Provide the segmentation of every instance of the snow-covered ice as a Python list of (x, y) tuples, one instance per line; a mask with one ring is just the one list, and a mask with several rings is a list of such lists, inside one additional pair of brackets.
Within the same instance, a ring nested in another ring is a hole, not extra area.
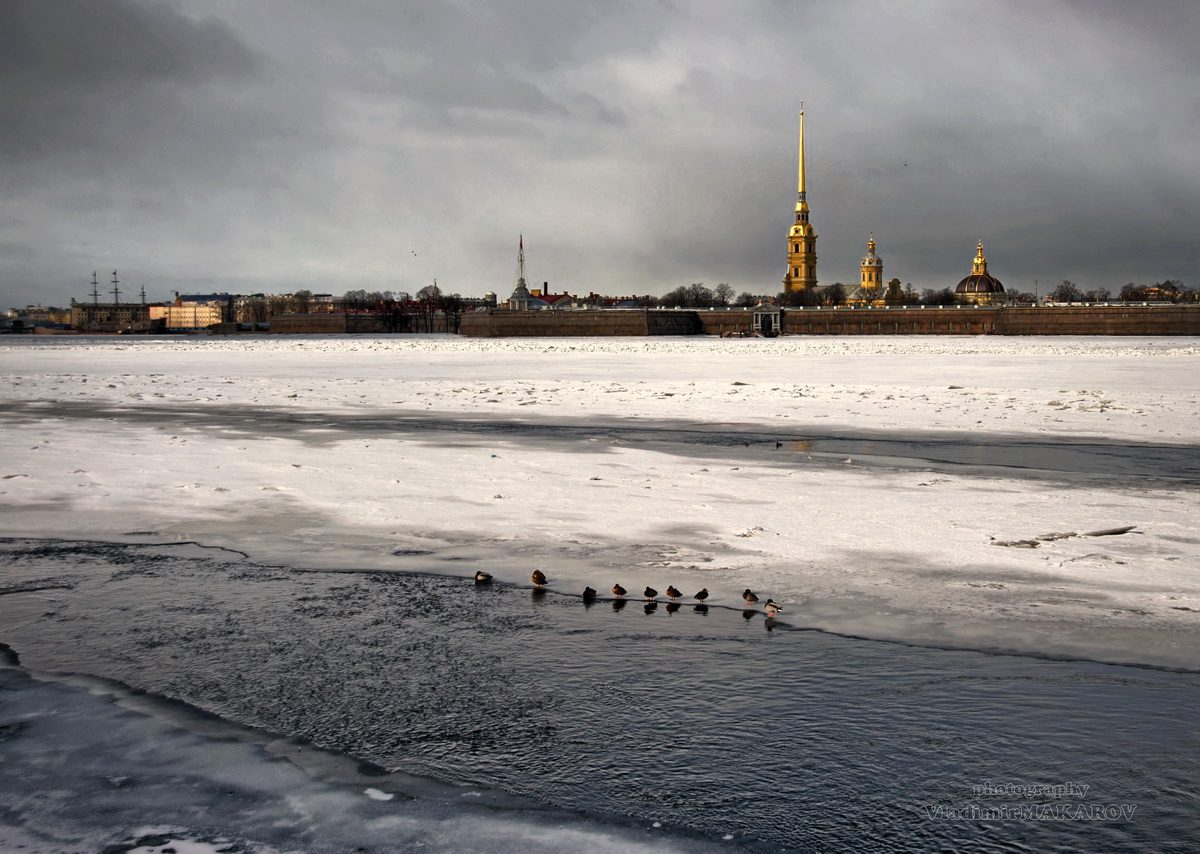
[[(739, 592), (748, 586), (785, 604), (787, 622), (860, 636), (1200, 668), (1200, 506), (1195, 478), (1113, 476), (908, 464), (811, 451), (804, 436), (899, 437), (904, 439), (1080, 441), (1190, 453), (1198, 449), (1200, 344), (1189, 338), (506, 339), (358, 336), (265, 338), (16, 338), (0, 339), (0, 417), (6, 441), (0, 468), (0, 535), (157, 542), (191, 541), (235, 549), (257, 561), (320, 568), (416, 569), (468, 576), (481, 566), (503, 581), (527, 584), (531, 569), (542, 569), (556, 590), (675, 585), (688, 594), (707, 586), (714, 604), (740, 605)], [(707, 444), (673, 441), (675, 431), (707, 431), (728, 441)], [(1096, 538), (1079, 534), (1132, 525), (1131, 533)], [(998, 547), (1033, 540), (1038, 547)]]

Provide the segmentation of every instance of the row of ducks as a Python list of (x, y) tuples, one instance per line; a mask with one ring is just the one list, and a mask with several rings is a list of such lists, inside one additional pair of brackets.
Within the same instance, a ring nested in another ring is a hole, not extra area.
[[(755, 607), (760, 599), (751, 589), (747, 588), (742, 592), (742, 598), (747, 607)], [(784, 608), (769, 597), (762, 607), (769, 616), (774, 616)], [(531, 575), (531, 581), (538, 590), (547, 584), (547, 578), (541, 570), (535, 570)], [(683, 596), (682, 592), (670, 584), (664, 592), (668, 599), (673, 602)], [(619, 600), (624, 598), (629, 591), (617, 582), (611, 589), (613, 596)], [(475, 582), (479, 584), (490, 583), (493, 575), (481, 570), (475, 573)], [(587, 585), (582, 594), (583, 601), (594, 601), (598, 595), (596, 590)], [(647, 585), (643, 592), (647, 601), (653, 601), (658, 597), (659, 591)], [(697, 592), (692, 598), (702, 604), (710, 597), (709, 591), (705, 588)]]

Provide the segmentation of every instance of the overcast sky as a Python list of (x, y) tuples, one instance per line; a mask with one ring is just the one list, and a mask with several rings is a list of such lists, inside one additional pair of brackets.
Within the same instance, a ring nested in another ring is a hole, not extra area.
[(1200, 53), (1200, 3), (1190, 0), (630, 0), (0, 0), (0, 307), (87, 301), (93, 269), (106, 284), (115, 268), (129, 297), (143, 286), (152, 301), (181, 292), (416, 290), (432, 281), (464, 296), (512, 292), (518, 234), (524, 233), (528, 281), (571, 293), (656, 294), (696, 281), (764, 295), (779, 292), (794, 202), (798, 106), (806, 102), (808, 188), (822, 283), (858, 281), (858, 262), (873, 231), (887, 278), (940, 289), (967, 275), (982, 236), (992, 272), (1011, 289), (1045, 291), (1065, 278), (1091, 289), (1171, 279), (1200, 283)]

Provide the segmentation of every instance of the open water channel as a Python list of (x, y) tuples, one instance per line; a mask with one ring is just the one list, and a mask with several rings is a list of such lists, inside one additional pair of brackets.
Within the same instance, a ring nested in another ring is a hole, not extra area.
[[(810, 851), (1192, 851), (1199, 850), (1200, 674), (918, 647), (829, 635), (740, 608), (640, 601), (583, 603), (577, 596), (433, 575), (375, 572), (314, 572), (256, 565), (233, 553), (190, 545), (157, 546), (7, 539), (1, 549), (0, 636), (30, 672), (100, 676), (115, 695), (132, 688), (144, 710), (177, 723), (204, 719), (207, 736), (249, 727), (279, 754), (316, 748), (350, 759), (379, 796), (445, 801), (447, 791), (479, 796), (441, 820), (466, 824), (481, 812), (544, 815), (548, 827), (575, 820), (597, 823), (619, 851), (638, 840), (685, 850)], [(47, 791), (63, 784), (46, 770), (54, 756), (27, 750), (0, 764), (0, 820), (36, 833), (54, 823), (87, 822), (117, 840), (171, 812), (131, 790), (127, 803), (105, 794), (103, 811), (71, 810)], [(279, 820), (255, 823), (245, 805), (206, 819), (171, 814), (171, 822), (215, 827), (247, 852), (263, 839), (283, 850), (354, 850), (395, 850), (456, 850), (401, 829), (382, 837), (366, 819), (330, 843), (316, 826), (283, 835)], [(0, 723), (11, 744), (36, 745), (50, 717), (30, 712), (0, 690)]]

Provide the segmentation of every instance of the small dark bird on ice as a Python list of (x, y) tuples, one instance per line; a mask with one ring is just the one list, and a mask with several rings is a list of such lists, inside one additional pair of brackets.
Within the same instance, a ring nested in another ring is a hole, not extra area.
[(754, 605), (759, 601), (759, 597), (748, 588), (744, 590), (742, 596), (743, 600), (749, 605)]
[(704, 602), (710, 595), (706, 588), (699, 591), (693, 598), (700, 602)]
[(644, 591), (644, 595), (647, 600), (652, 600), (658, 595), (658, 591), (651, 587), (647, 586)]
[(611, 591), (615, 597), (620, 598), (624, 597), (628, 591), (618, 583), (612, 587)]
[(491, 574), (481, 570), (478, 570), (473, 577), (476, 584), (483, 584), (490, 583), (494, 577)]
[(669, 599), (674, 600), (682, 596), (682, 593), (672, 585), (667, 587), (665, 592)]
[(534, 585), (540, 587), (547, 583), (547, 579), (544, 573), (540, 570), (535, 570), (531, 576), (531, 580)]
[(591, 601), (595, 599), (597, 595), (597, 591), (589, 586), (584, 589), (582, 596), (584, 601)]

